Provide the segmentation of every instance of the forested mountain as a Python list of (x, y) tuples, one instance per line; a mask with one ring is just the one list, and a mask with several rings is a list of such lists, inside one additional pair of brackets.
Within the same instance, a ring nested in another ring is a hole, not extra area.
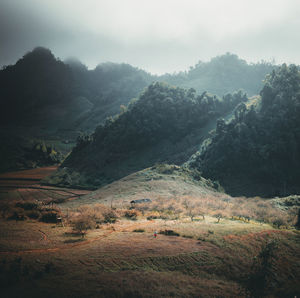
[(73, 88), (74, 83), (71, 77), (71, 71), (63, 62), (56, 60), (52, 53), (48, 50), (43, 48), (37, 48), (33, 51), (28, 53), (14, 65), (5, 67), (0, 73), (0, 100), (1, 110), (0, 124), (7, 124), (13, 123), (20, 124), (30, 124), (41, 121), (48, 116), (40, 112), (46, 107), (50, 107), (54, 105), (61, 105), (69, 101), (74, 97)]
[[(57, 150), (64, 149), (66, 141), (71, 148), (75, 141), (77, 136), (83, 133), (92, 133), (97, 126), (104, 123), (106, 118), (113, 116), (126, 109), (128, 103), (138, 97), (141, 92), (154, 81), (167, 81), (173, 85), (193, 87), (202, 93), (206, 91), (216, 91), (225, 101), (225, 106), (230, 106), (229, 100), (237, 100), (225, 94), (228, 90), (233, 91), (243, 88), (251, 94), (258, 90), (267, 70), (274, 66), (265, 63), (250, 65), (236, 56), (229, 54), (214, 58), (210, 62), (198, 64), (188, 72), (170, 75), (154, 76), (144, 71), (126, 64), (107, 63), (99, 64), (95, 69), (90, 70), (76, 58), (70, 59), (63, 62), (54, 56), (49, 49), (39, 47), (26, 54), (14, 65), (7, 66), (0, 70), (0, 139), (3, 134), (1, 147), (8, 148), (0, 159), (6, 160), (9, 152), (23, 152), (22, 147), (27, 148), (27, 144), (35, 140), (46, 141), (47, 145), (52, 146)], [(25, 159), (21, 153), (12, 164), (12, 168), (16, 170), (16, 164), (21, 164), (17, 161)], [(7, 135), (19, 136), (7, 143)], [(236, 92), (236, 98), (242, 97), (241, 93)], [(213, 115), (207, 114), (208, 119), (214, 119)], [(10, 155), (8, 159), (12, 160), (14, 156)], [(4, 170), (0, 163), (0, 171)]]
[(0, 73), (0, 125), (9, 125), (43, 126), (49, 129), (66, 128), (85, 130), (92, 130), (108, 116), (116, 114), (120, 111), (120, 105), (128, 103), (132, 98), (137, 96), (151, 81), (151, 76), (143, 71), (126, 64), (118, 64), (108, 63), (99, 65), (93, 70), (89, 71), (83, 64), (73, 59), (65, 63), (55, 58), (50, 50), (39, 47), (28, 53), (14, 65), (5, 67)]
[(294, 65), (288, 66), (284, 65), (269, 75), (261, 92), (261, 100), (257, 106), (252, 105), (248, 107), (242, 102), (235, 110), (235, 117), (229, 124), (219, 119), (216, 132), (208, 146), (200, 153), (196, 154), (190, 161), (190, 166), (201, 171), (204, 176), (220, 182), (227, 192), (236, 195), (260, 195), (267, 196), (295, 194), (300, 192), (300, 73), (298, 68)]
[(159, 162), (182, 164), (198, 149), (203, 137), (205, 126), (219, 117), (231, 111), (236, 104), (246, 101), (247, 97), (241, 91), (233, 96), (227, 95), (227, 100), (222, 100), (216, 96), (211, 95), (205, 92), (197, 96), (194, 89), (185, 90), (180, 88), (171, 87), (163, 83), (153, 83), (142, 93), (137, 101), (131, 103), (128, 108), (114, 118), (108, 119), (105, 124), (98, 127), (93, 135), (79, 139), (77, 145), (62, 165), (60, 170), (50, 182), (57, 184), (87, 187), (102, 185)]
[(153, 81), (165, 81), (177, 86), (181, 86), (195, 89), (201, 93), (207, 91), (222, 96), (227, 93), (243, 89), (250, 95), (258, 93), (264, 76), (275, 66), (265, 63), (248, 65), (244, 60), (239, 59), (236, 55), (228, 54), (214, 58), (210, 62), (204, 63), (199, 62), (196, 66), (191, 68), (188, 72), (170, 75), (154, 76), (144, 71), (125, 64), (106, 63), (100, 64), (93, 70), (88, 70), (86, 66), (76, 59), (70, 59), (64, 62), (54, 57), (50, 50), (39, 47), (25, 55), (14, 65), (4, 67), (0, 72), (0, 125), (22, 125), (42, 127), (46, 129), (71, 129), (92, 132), (97, 125), (104, 122), (105, 118), (119, 113), (121, 105), (127, 105), (131, 99), (137, 97), (139, 93)]
[(237, 90), (242, 89), (250, 96), (258, 94), (263, 85), (262, 81), (266, 75), (272, 71), (275, 66), (271, 63), (265, 62), (248, 64), (246, 61), (241, 59), (235, 54), (226, 53), (226, 54), (212, 58), (209, 62), (200, 62), (193, 67), (190, 68), (189, 71), (171, 75), (169, 74), (162, 76), (160, 79), (174, 85), (186, 88), (193, 88), (200, 92), (207, 91), (222, 96), (227, 93), (231, 93)]

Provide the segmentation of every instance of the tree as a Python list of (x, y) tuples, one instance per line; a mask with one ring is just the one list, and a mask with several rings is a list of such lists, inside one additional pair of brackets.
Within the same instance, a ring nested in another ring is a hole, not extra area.
[(250, 297), (265, 297), (269, 286), (276, 281), (276, 274), (273, 268), (273, 261), (275, 256), (275, 252), (278, 246), (277, 241), (270, 241), (263, 246), (259, 254), (253, 258), (253, 263), (251, 268), (251, 272), (248, 275), (244, 280), (246, 290)]
[(88, 229), (90, 229), (92, 226), (92, 224), (90, 220), (91, 219), (86, 218), (82, 218), (76, 221), (75, 222), (73, 228), (74, 226), (74, 230), (82, 236), (83, 239), (86, 234)]

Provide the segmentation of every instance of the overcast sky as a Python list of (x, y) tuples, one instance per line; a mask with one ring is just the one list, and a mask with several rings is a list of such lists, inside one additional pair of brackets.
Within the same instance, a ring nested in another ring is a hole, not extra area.
[(200, 60), (207, 61), (212, 57), (229, 52), (234, 53), (250, 62), (275, 59), (276, 63), (288, 62), (300, 64), (300, 0), (295, 0), (0, 0), (0, 66), (13, 63), (36, 46), (44, 46), (50, 48), (55, 55), (62, 59), (72, 56), (77, 57), (90, 68), (94, 68), (98, 63), (110, 61), (115, 62), (125, 62), (154, 73), (174, 72), (186, 69)]

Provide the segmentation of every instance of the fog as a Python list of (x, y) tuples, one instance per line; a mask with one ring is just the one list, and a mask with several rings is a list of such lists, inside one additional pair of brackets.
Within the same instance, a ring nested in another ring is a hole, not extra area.
[(213, 0), (209, 1), (191, 0), (92, 0), (79, 1), (73, 0), (0, 0), (0, 66), (13, 63), (27, 52), (38, 46), (48, 47), (62, 60), (70, 56), (76, 56), (90, 68), (94, 68), (98, 63), (110, 61), (115, 62), (125, 62), (157, 74), (184, 70), (201, 60), (206, 61), (214, 56), (231, 52), (250, 62), (275, 59), (276, 63), (288, 62), (300, 64), (300, 2), (296, 0)]

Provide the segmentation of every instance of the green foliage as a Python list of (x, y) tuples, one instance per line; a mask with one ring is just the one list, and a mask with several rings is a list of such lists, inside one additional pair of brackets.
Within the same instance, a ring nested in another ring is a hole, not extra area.
[(5, 67), (0, 72), (0, 123), (7, 125), (24, 124), (31, 126), (45, 127), (47, 130), (51, 128), (80, 128), (85, 131), (90, 131), (100, 123), (104, 122), (105, 118), (116, 114), (128, 104), (132, 98), (137, 97), (140, 92), (153, 81), (167, 82), (174, 85), (190, 89), (188, 96), (192, 98), (196, 90), (201, 93), (205, 90), (221, 96), (241, 88), (251, 95), (258, 93), (265, 75), (273, 69), (274, 65), (267, 63), (249, 64), (232, 54), (219, 56), (206, 63), (200, 62), (188, 71), (177, 74), (168, 74), (161, 76), (154, 76), (144, 71), (126, 64), (108, 63), (99, 64), (94, 70), (88, 70), (86, 66), (76, 59), (69, 59), (65, 63), (56, 58), (49, 49), (38, 47), (24, 55), (16, 64)]
[[(99, 186), (120, 178), (131, 173), (161, 162), (180, 164), (186, 161), (197, 150), (203, 134), (202, 129), (207, 123), (232, 110), (236, 104), (245, 100), (245, 93), (239, 92), (234, 95), (228, 95), (226, 101), (205, 92), (197, 96), (194, 91), (173, 87), (163, 83), (153, 83), (141, 94), (139, 98), (129, 109), (106, 121), (105, 125), (98, 126), (93, 135), (79, 140), (71, 155), (69, 155), (61, 167), (67, 168), (69, 173), (75, 172), (80, 173), (81, 180), (80, 185), (88, 184), (92, 186)], [(72, 181), (69, 185), (78, 185), (78, 181)], [(62, 178), (65, 182), (70, 178), (70, 174), (66, 179)]]
[(143, 71), (126, 64), (107, 63), (98, 65), (94, 70), (89, 70), (80, 62), (73, 59), (65, 63), (54, 57), (49, 49), (38, 47), (25, 55), (14, 65), (8, 66), (0, 71), (0, 123), (7, 125), (23, 125), (45, 127), (47, 131), (57, 127), (61, 129), (79, 127), (85, 130), (93, 129), (107, 117), (118, 113), (121, 105), (127, 105), (132, 97), (136, 97), (152, 80), (151, 75)]
[(237, 106), (234, 119), (228, 123), (220, 120), (217, 124), (216, 132), (203, 152), (191, 160), (190, 164), (202, 172), (203, 176), (219, 181), (226, 191), (234, 195), (241, 195), (284, 196), (288, 194), (299, 192), (300, 166), (300, 117), (300, 73), (295, 65), (288, 66), (284, 65), (269, 75), (261, 92), (261, 105), (256, 107), (252, 106), (248, 107), (243, 103)]

